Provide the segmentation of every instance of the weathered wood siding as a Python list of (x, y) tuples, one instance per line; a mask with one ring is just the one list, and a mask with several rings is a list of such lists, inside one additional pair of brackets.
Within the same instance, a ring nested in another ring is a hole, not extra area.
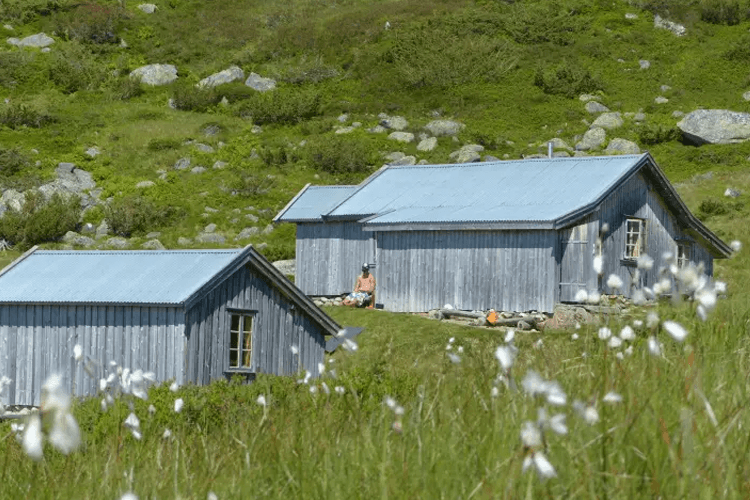
[(363, 262), (371, 263), (375, 261), (375, 250), (374, 233), (363, 231), (361, 224), (354, 222), (323, 222), (319, 223), (297, 223), (296, 243), (296, 271), (295, 284), (307, 295), (336, 295), (351, 292)]
[(469, 310), (490, 308), (519, 311), (537, 310), (552, 311), (557, 293), (557, 273), (556, 252), (558, 241), (556, 231), (506, 231), (408, 231), (378, 233), (378, 253), (375, 274), (377, 279), (376, 302), (391, 311), (410, 312), (428, 311), (448, 303), (459, 309)]
[[(230, 316), (233, 312), (253, 314), (252, 365), (253, 372), (286, 375), (295, 374), (301, 367), (318, 376), (318, 364), (324, 360), (325, 338), (320, 328), (300, 311), (275, 288), (245, 265), (204, 296), (187, 311), (187, 335), (188, 339), (187, 380), (197, 384), (208, 384), (213, 380), (225, 378), (229, 362), (229, 338)], [(295, 356), (291, 351), (292, 344), (299, 347), (299, 356)]]
[[(0, 305), (0, 375), (7, 376), (13, 380), (2, 396), (3, 404), (26, 405), (40, 405), (41, 386), (49, 375), (60, 373), (71, 393), (78, 396), (95, 395), (98, 390), (98, 379), (109, 369), (108, 362), (113, 361), (126, 368), (155, 372), (158, 381), (175, 379), (180, 383), (184, 382), (184, 358), (186, 343), (184, 332), (184, 315), (180, 309), (163, 307), (100, 306), (88, 305), (10, 305)], [(82, 346), (86, 362), (95, 375), (96, 379), (85, 373), (82, 365), (74, 362), (74, 348), (77, 344)]]
[(592, 267), (594, 251), (599, 229), (598, 221), (589, 215), (582, 221), (573, 226), (559, 231), (559, 255), (560, 265), (559, 291), (558, 302), (573, 302), (576, 294), (579, 290), (591, 291), (597, 289), (598, 278)]
[[(711, 275), (713, 268), (712, 257), (705, 248), (682, 229), (661, 198), (651, 187), (642, 174), (638, 173), (613, 192), (602, 204), (598, 215), (602, 224), (607, 223), (610, 228), (604, 239), (603, 250), (604, 261), (603, 272), (604, 292), (612, 292), (606, 286), (607, 277), (611, 274), (617, 274), (623, 281), (625, 289), (620, 292), (627, 296), (631, 295), (631, 286), (651, 286), (657, 281), (658, 268), (662, 261), (662, 253), (669, 252), (676, 254), (677, 248), (677, 239), (692, 239), (691, 261), (697, 264), (703, 262), (707, 273)], [(641, 273), (640, 283), (634, 283), (636, 267), (623, 261), (626, 243), (626, 221), (629, 215), (646, 220), (646, 253), (656, 261), (652, 270), (646, 273)]]

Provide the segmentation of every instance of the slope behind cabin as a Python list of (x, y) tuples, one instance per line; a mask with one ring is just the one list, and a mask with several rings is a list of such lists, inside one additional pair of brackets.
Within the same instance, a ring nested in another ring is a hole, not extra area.
[(713, 258), (727, 258), (732, 250), (690, 213), (649, 153), (638, 155), (535, 159), (450, 165), (385, 166), (358, 186), (305, 187), (273, 220), (297, 223), (297, 284), (308, 295), (336, 295), (348, 292), (361, 262), (373, 262), (378, 280), (377, 303), (392, 311), (423, 312), (450, 302), (455, 308), (485, 310), (491, 308), (516, 311), (552, 311), (556, 303), (572, 301), (579, 290), (603, 290), (599, 277), (591, 268), (598, 235), (602, 232), (603, 275), (618, 274), (624, 283), (621, 293), (629, 297), (633, 286), (651, 286), (657, 279), (657, 268), (642, 274), (635, 284), (636, 257), (646, 252), (657, 259), (666, 251), (679, 256), (681, 265), (703, 263), (706, 274), (713, 273)]
[[(291, 375), (304, 368), (317, 375), (318, 364), (324, 360), (325, 336), (337, 334), (339, 326), (308, 299), (259, 253), (250, 246), (243, 249), (146, 251), (29, 251), (0, 273), (0, 373), (14, 380), (2, 396), (3, 405), (39, 405), (41, 383), (51, 374), (60, 372), (73, 395), (92, 395), (98, 391), (98, 379), (111, 369), (110, 360), (125, 368), (153, 371), (158, 382), (175, 380), (179, 383), (205, 384), (238, 373), (251, 377), (256, 373)], [(74, 345), (83, 347), (83, 358), (79, 364), (74, 359)], [(297, 345), (299, 354), (293, 354), (290, 346)]]

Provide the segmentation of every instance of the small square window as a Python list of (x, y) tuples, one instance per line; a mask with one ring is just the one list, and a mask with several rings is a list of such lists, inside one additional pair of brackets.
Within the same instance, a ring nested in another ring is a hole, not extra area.
[(626, 235), (625, 258), (628, 259), (636, 259), (645, 253), (645, 221), (641, 219), (634, 219), (630, 218), (626, 220)]
[(677, 247), (677, 260), (678, 268), (682, 268), (686, 267), (690, 264), (692, 256), (691, 253), (691, 246), (689, 242), (678, 242)]
[(248, 369), (252, 367), (252, 334), (253, 316), (245, 314), (233, 314), (231, 316), (231, 320), (229, 354), (229, 369)]

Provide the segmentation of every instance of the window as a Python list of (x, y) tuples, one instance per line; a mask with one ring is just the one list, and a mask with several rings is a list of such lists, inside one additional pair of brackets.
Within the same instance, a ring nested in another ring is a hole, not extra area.
[(229, 356), (229, 369), (250, 369), (252, 366), (252, 334), (253, 316), (248, 314), (231, 313), (230, 339)]
[(636, 259), (645, 253), (645, 221), (641, 219), (628, 218), (626, 221), (626, 238), (625, 259)]
[(682, 268), (686, 267), (690, 264), (691, 258), (691, 246), (689, 242), (683, 241), (685, 242), (677, 242), (677, 262), (678, 268)]

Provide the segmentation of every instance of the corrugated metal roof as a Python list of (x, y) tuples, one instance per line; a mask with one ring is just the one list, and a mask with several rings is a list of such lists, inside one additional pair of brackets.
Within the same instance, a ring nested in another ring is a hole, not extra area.
[(357, 190), (359, 186), (345, 185), (347, 186), (310, 186), (306, 189), (288, 206), (274, 219), (279, 222), (316, 220), (320, 220), (322, 215), (329, 212), (353, 193)]
[(514, 221), (552, 221), (594, 202), (637, 167), (646, 154), (597, 157), (578, 157), (506, 161), (449, 165), (428, 165), (389, 167), (373, 177), (348, 198), (327, 214), (332, 217), (377, 215), (366, 223), (373, 224)]
[(0, 303), (14, 303), (23, 302), (48, 303), (180, 304), (186, 300), (203, 285), (229, 265), (242, 253), (244, 249), (219, 250), (122, 251), (36, 251), (19, 261), (0, 277)]

